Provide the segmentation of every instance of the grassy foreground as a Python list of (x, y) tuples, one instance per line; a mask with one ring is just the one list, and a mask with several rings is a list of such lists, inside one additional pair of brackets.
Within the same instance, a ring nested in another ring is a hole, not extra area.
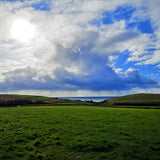
[(81, 106), (45, 106), (35, 107), (24, 107), (0, 108), (0, 159), (3, 160), (36, 160), (87, 160), (125, 160), (160, 160), (160, 109), (138, 109), (116, 108)]

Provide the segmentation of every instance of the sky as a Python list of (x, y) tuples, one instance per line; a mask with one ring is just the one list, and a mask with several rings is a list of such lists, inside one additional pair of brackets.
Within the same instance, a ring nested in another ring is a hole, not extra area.
[(160, 0), (0, 0), (0, 93), (30, 94), (52, 96), (118, 96), (136, 93), (160, 93), (160, 18)]

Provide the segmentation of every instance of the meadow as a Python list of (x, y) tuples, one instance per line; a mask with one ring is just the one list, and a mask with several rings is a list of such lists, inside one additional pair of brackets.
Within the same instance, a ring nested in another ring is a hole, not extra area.
[(0, 159), (3, 160), (74, 160), (130, 160), (160, 160), (160, 109), (154, 109), (116, 108), (89, 106), (36, 106), (22, 107), (0, 107)]

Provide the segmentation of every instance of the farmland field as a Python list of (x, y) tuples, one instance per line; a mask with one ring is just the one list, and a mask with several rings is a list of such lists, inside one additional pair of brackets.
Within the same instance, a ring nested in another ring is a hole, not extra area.
[(102, 160), (136, 160), (160, 160), (160, 109), (111, 108), (106, 107), (84, 106), (34, 106), (32, 107), (4, 107), (0, 108), (0, 160), (34, 160), (36, 159), (41, 160)]

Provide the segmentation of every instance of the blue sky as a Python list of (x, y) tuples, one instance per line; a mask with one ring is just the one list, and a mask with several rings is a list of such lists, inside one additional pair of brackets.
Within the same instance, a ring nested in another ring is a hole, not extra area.
[(128, 0), (119, 1), (115, 0), (95, 0), (91, 1), (87, 0), (69, 0), (65, 1), (53, 0), (30, 0), (26, 1), (22, 0), (0, 0), (0, 20), (3, 25), (0, 26), (0, 93), (37, 94), (51, 96), (96, 96), (121, 95), (144, 92), (156, 93), (160, 93), (160, 30), (159, 13), (160, 1), (156, 0), (138, 0), (131, 2)]

